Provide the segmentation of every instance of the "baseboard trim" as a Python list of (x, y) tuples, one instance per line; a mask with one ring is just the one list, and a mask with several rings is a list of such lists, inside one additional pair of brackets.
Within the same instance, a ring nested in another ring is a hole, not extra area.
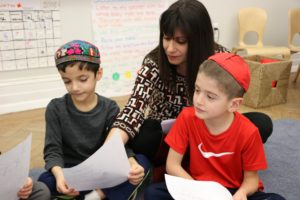
[(4, 114), (34, 109), (40, 108), (44, 108), (48, 104), (51, 99), (55, 97), (61, 96), (65, 93), (65, 89), (60, 79), (57, 75), (49, 74), (51, 75), (43, 75), (27, 77), (15, 79), (13, 78), (2, 80), (0, 82), (0, 114)]
[(0, 105), (0, 114), (5, 114), (17, 112), (29, 110), (40, 108), (45, 108), (47, 104), (48, 104), (50, 100), (48, 99), (41, 99), (33, 101), (29, 101), (14, 103), (10, 104)]

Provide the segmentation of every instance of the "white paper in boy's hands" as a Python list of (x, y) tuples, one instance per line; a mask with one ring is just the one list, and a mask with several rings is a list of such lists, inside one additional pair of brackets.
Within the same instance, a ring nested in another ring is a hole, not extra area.
[(223, 186), (220, 184), (216, 182), (210, 181), (202, 181), (190, 180), (179, 177), (173, 176), (166, 174), (165, 173), (165, 178), (167, 187), (169, 192), (174, 199), (177, 200), (232, 200), (232, 196), (230, 192)]
[(92, 155), (87, 159), (83, 162), (71, 168), (64, 168), (63, 173), (69, 187), (78, 190), (76, 191), (91, 190), (101, 188), (106, 188), (115, 186), (119, 184), (128, 180), (128, 176), (130, 169), (129, 162), (126, 153), (125, 148), (120, 135), (115, 133), (106, 143)]
[(28, 176), (29, 169), (30, 163), (30, 154), (32, 138), (31, 132), (22, 142), (17, 145), (12, 149), (5, 153), (0, 156), (0, 198), (7, 200), (19, 200), (17, 193), (26, 181)]
[(164, 134), (168, 133), (174, 123), (176, 119), (166, 119), (168, 120), (164, 120), (161, 122), (162, 130)]

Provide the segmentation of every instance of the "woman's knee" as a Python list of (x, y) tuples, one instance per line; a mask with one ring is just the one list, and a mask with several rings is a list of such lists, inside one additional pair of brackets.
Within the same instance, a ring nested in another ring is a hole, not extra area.
[(286, 200), (284, 197), (278, 194), (272, 193), (271, 196), (271, 198), (269, 199), (274, 200)]
[(273, 129), (273, 123), (271, 118), (267, 115), (263, 113), (259, 112), (250, 112), (246, 113), (243, 113), (243, 115), (249, 119), (259, 130), (263, 143), (265, 143), (272, 133)]
[(146, 156), (151, 160), (155, 155), (161, 143), (162, 139), (162, 135), (163, 135), (161, 126), (160, 121), (151, 119), (146, 119), (142, 125), (140, 129), (139, 133), (129, 144), (133, 151), (139, 154), (142, 154)]

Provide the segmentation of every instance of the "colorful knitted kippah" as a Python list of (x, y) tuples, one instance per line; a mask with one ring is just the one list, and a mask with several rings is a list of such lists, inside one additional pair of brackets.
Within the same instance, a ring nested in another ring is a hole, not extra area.
[(88, 42), (80, 40), (74, 40), (72, 41), (67, 43), (60, 47), (55, 53), (55, 61), (56, 65), (70, 61), (84, 61), (92, 63), (100, 64), (100, 53), (97, 47), (94, 45)]

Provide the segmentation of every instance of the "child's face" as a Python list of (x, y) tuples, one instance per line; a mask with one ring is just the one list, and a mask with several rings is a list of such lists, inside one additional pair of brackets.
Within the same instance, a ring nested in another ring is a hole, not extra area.
[(72, 98), (72, 100), (76, 103), (84, 103), (88, 102), (94, 98), (96, 85), (97, 81), (101, 79), (102, 75), (102, 69), (100, 68), (96, 75), (96, 77), (93, 71), (89, 71), (84, 68), (81, 71), (79, 67), (79, 62), (75, 64), (76, 65), (66, 67), (65, 72), (59, 70), (59, 72), (67, 90), (70, 94)]
[(228, 100), (228, 98), (226, 94), (219, 89), (219, 86), (217, 81), (207, 76), (203, 73), (198, 73), (197, 78), (195, 84), (195, 89), (193, 98), (193, 102), (195, 109), (195, 114), (198, 118), (206, 120), (207, 119), (212, 119), (217, 118), (224, 115), (224, 114), (229, 112), (230, 109), (232, 104), (232, 100)]

